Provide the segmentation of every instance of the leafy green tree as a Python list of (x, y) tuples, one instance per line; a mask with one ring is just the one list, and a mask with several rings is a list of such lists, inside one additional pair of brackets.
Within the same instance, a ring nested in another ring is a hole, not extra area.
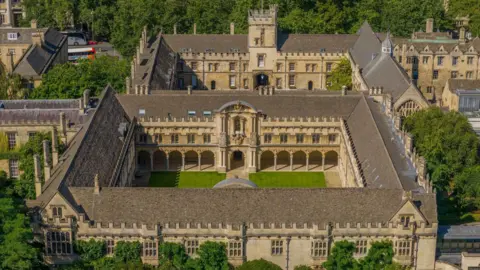
[(222, 243), (207, 241), (200, 245), (199, 250), (198, 248), (199, 261), (203, 269), (208, 270), (229, 270), (228, 259), (225, 245)]
[(9, 100), (16, 99), (22, 99), (27, 94), (27, 90), (24, 87), (23, 80), (21, 76), (17, 74), (7, 74), (4, 72), (0, 72), (0, 100), (3, 99)]
[(454, 177), (454, 193), (460, 207), (465, 210), (471, 210), (480, 209), (480, 165), (476, 165), (465, 169), (464, 171)]
[(181, 269), (185, 264), (188, 259), (188, 255), (186, 253), (184, 246), (178, 243), (164, 242), (159, 247), (159, 265), (170, 265), (177, 269)]
[(269, 261), (262, 259), (258, 259), (260, 260), (256, 260), (248, 261), (244, 263), (236, 269), (239, 270), (256, 270), (260, 269), (265, 270), (279, 270), (283, 269), (279, 266)]
[(326, 262), (324, 262), (322, 266), (327, 270), (341, 270), (354, 269), (357, 265), (357, 263), (353, 256), (355, 249), (354, 243), (345, 240), (343, 241), (335, 242), (330, 254)]
[(393, 263), (393, 259), (394, 253), (392, 243), (391, 241), (379, 241), (377, 242), (373, 242), (366, 256), (359, 262), (360, 268), (365, 270), (372, 269), (384, 269), (386, 265), (390, 265)]
[(105, 256), (106, 252), (106, 246), (104, 241), (97, 241), (93, 239), (88, 240), (90, 241), (86, 241), (78, 240), (76, 241), (74, 246), (75, 248), (75, 253), (77, 253), (85, 263), (90, 263), (101, 258)]
[(429, 173), (432, 173), (432, 180), (435, 187), (439, 190), (450, 191), (450, 184), (448, 184), (454, 176), (462, 171), (465, 167), (469, 167), (477, 164), (478, 160), (477, 152), (479, 143), (475, 132), (465, 116), (457, 112), (443, 112), (439, 107), (431, 107), (427, 109), (420, 111), (406, 118), (404, 122), (404, 128), (413, 135), (414, 144), (417, 152), (426, 159)]
[(476, 36), (480, 36), (480, 6), (477, 0), (458, 0), (454, 1), (449, 1), (448, 14), (452, 20), (456, 18), (456, 17), (460, 17), (469, 16), (470, 19), (469, 24), (469, 29), (474, 37)]
[(32, 19), (36, 19), (39, 27), (55, 27), (61, 30), (65, 29), (69, 26), (74, 24), (75, 7), (74, 3), (76, 2), (69, 0), (26, 0), (22, 2), (22, 3), (26, 12), (26, 17), (22, 24), (25, 26), (29, 26)]
[(47, 74), (43, 75), (43, 80), (41, 85), (33, 90), (30, 97), (34, 99), (54, 99), (77, 98), (81, 97), (85, 89), (90, 89), (93, 95), (99, 95), (104, 88), (109, 84), (117, 91), (121, 92), (125, 90), (125, 79), (129, 74), (128, 62), (125, 60), (120, 60), (114, 57), (108, 56), (102, 56), (92, 60), (82, 60), (76, 65), (69, 63), (57, 65), (50, 70)]
[(352, 88), (352, 72), (351, 65), (348, 59), (344, 58), (338, 64), (332, 71), (330, 75), (327, 79), (327, 89), (330, 90), (341, 90), (343, 86), (347, 86), (347, 90)]
[(116, 262), (132, 263), (141, 262), (141, 245), (138, 241), (132, 242), (120, 241), (116, 243), (116, 244), (114, 252), (114, 257)]

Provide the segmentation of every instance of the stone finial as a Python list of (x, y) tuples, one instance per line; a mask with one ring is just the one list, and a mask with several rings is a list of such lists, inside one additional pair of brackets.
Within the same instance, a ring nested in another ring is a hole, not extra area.
[(342, 96), (345, 96), (347, 93), (347, 88), (344, 84), (344, 86), (342, 86), (341, 93)]
[(94, 178), (94, 194), (98, 194), (96, 195), (100, 194), (100, 190), (99, 177), (97, 173)]
[(233, 22), (231, 22), (230, 25), (230, 34), (233, 35), (235, 34), (235, 26)]
[(54, 127), (51, 132), (52, 134), (52, 165), (55, 166), (57, 165), (59, 160), (58, 145), (58, 140), (57, 131), (55, 127)]
[(51, 174), (50, 159), (51, 152), (50, 154), (50, 144), (48, 140), (44, 140), (43, 143), (44, 164), (44, 172), (45, 176), (44, 177), (46, 183), (50, 178)]
[(41, 173), (40, 156), (37, 154), (35, 154), (33, 158), (34, 158), (34, 166), (35, 184), (35, 189), (36, 197), (38, 197), (41, 195), (42, 191)]
[(412, 200), (412, 191), (403, 191), (402, 199), (405, 200)]

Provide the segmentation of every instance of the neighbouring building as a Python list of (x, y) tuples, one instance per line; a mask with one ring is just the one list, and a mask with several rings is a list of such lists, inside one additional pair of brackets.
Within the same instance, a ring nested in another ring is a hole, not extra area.
[(20, 22), (21, 19), (24, 18), (25, 14), (23, 9), (22, 2), (21, 0), (5, 0), (0, 2), (0, 27), (14, 27), (19, 26)]
[(67, 37), (59, 32), (52, 28), (36, 28), (36, 21), (32, 21), (31, 28), (0, 28), (0, 59), (1, 67), (4, 72), (20, 74), (22, 76), (27, 87), (31, 88), (37, 86), (41, 83), (42, 75), (46, 73), (50, 68), (57, 64), (67, 63), (68, 59), (68, 46)]
[[(16, 178), (20, 175), (18, 156), (18, 148), (39, 132), (52, 132), (53, 136), (59, 138), (59, 142), (67, 145), (72, 139), (78, 131), (79, 126), (85, 121), (86, 112), (95, 102), (90, 102), (89, 91), (86, 90), (82, 99), (70, 100), (0, 100), (0, 132), (6, 135), (8, 139), (8, 147), (12, 158), (6, 159), (0, 159), (0, 170), (6, 171), (9, 177)], [(58, 158), (58, 152), (56, 154)]]
[(476, 80), (480, 79), (480, 38), (468, 38), (468, 18), (457, 18), (457, 32), (434, 32), (434, 23), (433, 19), (427, 19), (425, 32), (414, 32), (410, 38), (394, 38), (394, 47), (393, 54), (398, 62), (405, 70), (405, 71), (422, 92), (426, 99), (440, 106), (446, 106), (441, 103), (443, 87), (449, 79), (459, 79)]

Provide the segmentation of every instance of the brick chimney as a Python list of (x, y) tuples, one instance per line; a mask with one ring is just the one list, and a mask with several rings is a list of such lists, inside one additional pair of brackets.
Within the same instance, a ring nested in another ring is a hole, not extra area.
[(231, 22), (230, 25), (230, 34), (233, 35), (234, 35), (235, 31), (235, 26), (233, 22)]
[(38, 31), (32, 32), (31, 36), (32, 40), (32, 44), (36, 45), (41, 46), (43, 41), (43, 32), (40, 31), (40, 30), (36, 30)]
[(434, 20), (433, 18), (428, 18), (426, 21), (426, 33), (431, 33), (433, 32)]

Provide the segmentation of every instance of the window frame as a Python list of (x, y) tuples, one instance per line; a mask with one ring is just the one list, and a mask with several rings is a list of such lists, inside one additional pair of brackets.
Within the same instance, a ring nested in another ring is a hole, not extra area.
[(154, 240), (147, 240), (142, 243), (142, 251), (143, 257), (157, 257), (157, 242)]
[(297, 133), (296, 136), (296, 143), (298, 144), (302, 144), (304, 143), (304, 139), (305, 135), (304, 133)]
[(227, 256), (231, 258), (234, 258), (243, 257), (243, 241), (239, 240), (231, 240), (233, 241), (229, 241), (227, 247)]
[(280, 138), (280, 143), (282, 144), (286, 144), (288, 143), (288, 139), (289, 135), (288, 133), (281, 133), (279, 134)]
[(179, 142), (179, 137), (178, 133), (174, 133), (172, 134), (171, 135), (171, 144), (178, 144)]
[(195, 144), (195, 137), (196, 137), (194, 133), (188, 133), (187, 136), (187, 144)]
[(324, 258), (328, 257), (328, 241), (326, 240), (312, 240), (311, 243), (311, 257), (314, 258)]
[(196, 255), (199, 247), (199, 241), (196, 239), (188, 239), (184, 241), (185, 250), (186, 254), (190, 256)]
[(61, 231), (47, 231), (45, 234), (45, 254), (48, 256), (71, 255), (73, 253), (71, 232)]
[(17, 139), (16, 141), (17, 133), (15, 132), (6, 132), (8, 143), (8, 149), (10, 150), (14, 150), (16, 148), (17, 144)]
[(261, 68), (264, 68), (265, 66), (265, 54), (258, 54), (257, 57), (257, 66)]
[(312, 144), (319, 144), (320, 142), (321, 135), (319, 133), (315, 133), (313, 134), (312, 135)]
[(275, 239), (277, 240), (271, 240), (271, 255), (274, 256), (282, 256), (283, 254), (284, 245), (284, 241), (280, 239)]
[(274, 134), (270, 133), (265, 133), (264, 136), (264, 143), (267, 144), (271, 144), (272, 140), (272, 135)]
[(20, 176), (19, 166), (19, 162), (18, 159), (9, 159), (8, 162), (9, 176), (12, 178), (18, 179)]

